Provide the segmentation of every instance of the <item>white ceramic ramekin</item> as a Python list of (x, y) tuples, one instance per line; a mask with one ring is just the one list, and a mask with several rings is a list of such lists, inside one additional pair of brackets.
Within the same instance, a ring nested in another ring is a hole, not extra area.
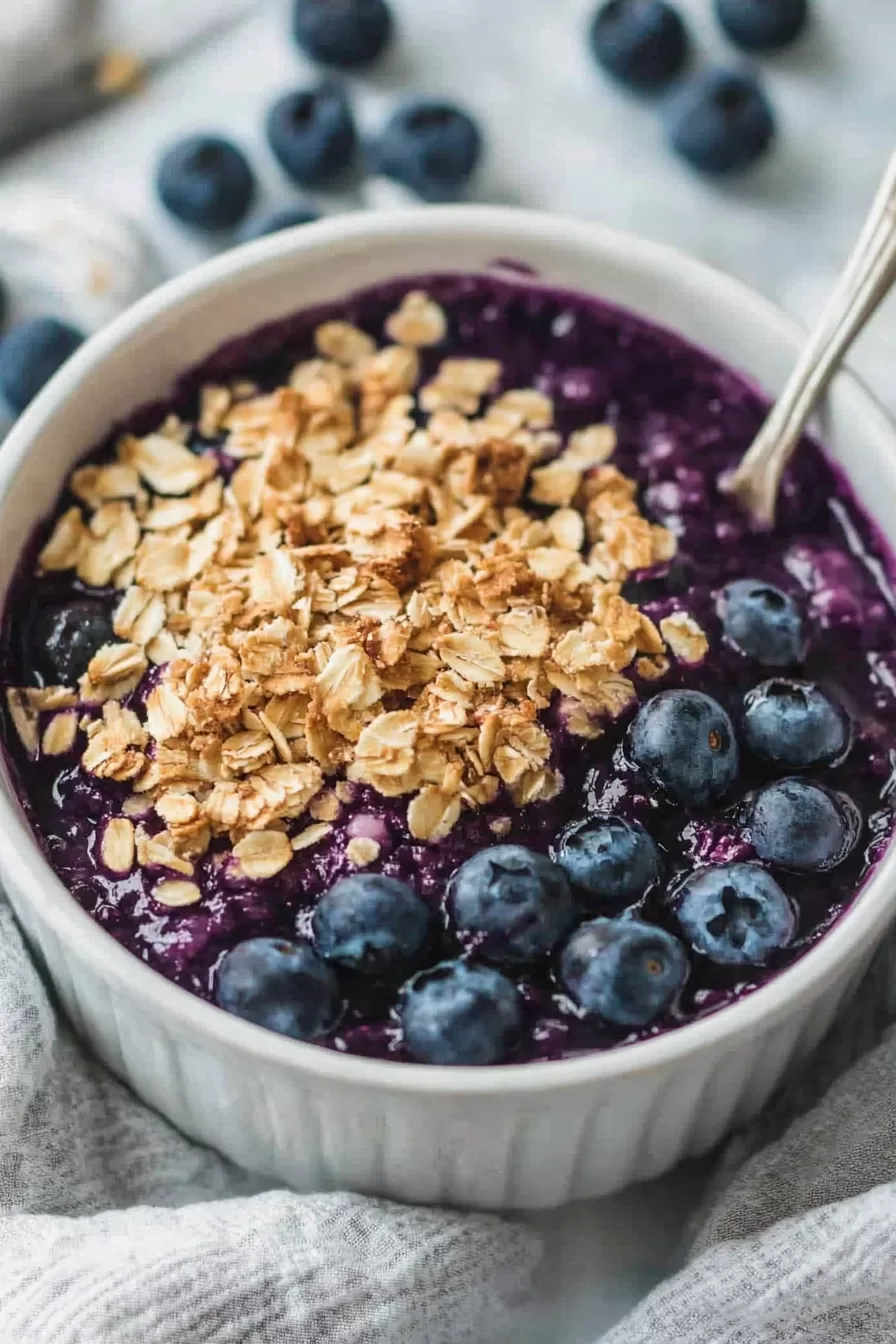
[[(0, 795), (0, 874), (25, 930), (77, 1029), (111, 1068), (178, 1127), (249, 1168), (306, 1189), (345, 1187), (409, 1200), (500, 1208), (545, 1206), (612, 1191), (630, 1181), (656, 1176), (685, 1156), (699, 1154), (759, 1109), (795, 1059), (817, 1042), (862, 972), (896, 909), (896, 852), (891, 850), (847, 916), (806, 956), (765, 988), (714, 1016), (646, 1043), (566, 1061), (485, 1069), (427, 1067), (355, 1058), (282, 1038), (227, 1015), (167, 982), (121, 948), (71, 898), (38, 851), (4, 770)], [(776, 392), (793, 363), (801, 335), (777, 310), (734, 281), (675, 251), (595, 226), (503, 209), (459, 207), (347, 217), (277, 235), (220, 257), (155, 292), (86, 344), (21, 418), (0, 453), (0, 589), (5, 592), (24, 542), (50, 508), (67, 469), (129, 408), (165, 393), (175, 376), (226, 339), (305, 306), (390, 277), (440, 270), (481, 271), (499, 257), (522, 261), (550, 282), (594, 292), (677, 329)], [(896, 429), (853, 376), (839, 377), (825, 410), (824, 436), (884, 533), (896, 541)]]

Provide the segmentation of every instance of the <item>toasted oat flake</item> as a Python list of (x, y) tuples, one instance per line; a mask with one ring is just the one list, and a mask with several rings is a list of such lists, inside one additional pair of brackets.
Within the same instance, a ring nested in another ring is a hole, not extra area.
[(127, 874), (132, 870), (135, 859), (135, 833), (133, 822), (126, 817), (111, 818), (103, 827), (101, 846), (102, 861), (107, 868), (119, 875)]
[(40, 552), (38, 559), (39, 570), (46, 572), (63, 571), (74, 568), (78, 563), (82, 548), (85, 544), (87, 535), (80, 509), (72, 507), (57, 520), (50, 537)]
[(292, 859), (293, 849), (289, 838), (284, 831), (255, 831), (246, 836), (234, 846), (234, 854), (241, 874), (252, 879), (263, 880), (274, 876), (287, 866)]
[(88, 675), (93, 685), (100, 686), (104, 683), (114, 683), (141, 676), (146, 669), (147, 663), (142, 650), (138, 644), (124, 643), (104, 645), (91, 660), (88, 666)]
[(672, 652), (679, 661), (692, 664), (700, 662), (709, 651), (709, 642), (704, 632), (691, 615), (680, 611), (671, 614), (660, 621), (660, 631)]
[(37, 754), (39, 745), (38, 725), (39, 721), (38, 712), (29, 702), (25, 691), (9, 688), (6, 693), (8, 708), (19, 739), (26, 751), (31, 755)]
[(446, 337), (447, 321), (444, 310), (423, 291), (410, 291), (405, 296), (399, 308), (386, 321), (385, 330), (390, 339), (402, 345), (425, 347), (438, 344)]
[(381, 847), (375, 840), (365, 837), (354, 837), (348, 841), (346, 848), (346, 854), (351, 863), (356, 867), (362, 868), (368, 866), (377, 860), (380, 854)]
[(198, 903), (202, 898), (202, 892), (195, 882), (171, 879), (160, 882), (153, 889), (153, 898), (160, 904), (169, 908), (178, 908), (190, 906)]
[(435, 842), (447, 837), (459, 818), (461, 809), (461, 801), (458, 795), (448, 795), (435, 786), (427, 786), (410, 801), (407, 815), (409, 831), (414, 838), (431, 842)]
[(197, 455), (182, 444), (160, 434), (151, 434), (142, 439), (127, 437), (118, 446), (119, 461), (133, 467), (154, 491), (162, 495), (183, 495), (195, 489), (216, 473), (215, 457)]
[(78, 729), (78, 716), (76, 710), (71, 710), (54, 715), (45, 727), (41, 742), (41, 753), (46, 756), (62, 755), (68, 753), (74, 745)]
[(611, 425), (595, 424), (576, 431), (571, 435), (563, 459), (570, 465), (585, 469), (601, 465), (609, 460), (615, 451), (617, 442), (616, 432)]
[(635, 663), (635, 670), (642, 679), (648, 681), (658, 680), (668, 672), (670, 665), (669, 660), (661, 654), (650, 657), (639, 657)]
[(291, 841), (292, 851), (297, 852), (315, 845), (332, 833), (333, 826), (325, 822), (318, 822), (305, 828), (293, 837)]
[(351, 324), (343, 321), (330, 321), (319, 326), (315, 332), (315, 346), (320, 354), (342, 365), (350, 366), (373, 354), (376, 349), (376, 343), (373, 338)]

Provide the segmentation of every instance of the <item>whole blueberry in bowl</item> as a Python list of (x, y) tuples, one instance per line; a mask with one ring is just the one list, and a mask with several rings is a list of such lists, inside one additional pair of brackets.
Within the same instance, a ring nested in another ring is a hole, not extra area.
[(21, 322), (12, 328), (0, 342), (0, 394), (13, 414), (18, 415), (24, 410), (42, 388), (83, 342), (84, 334), (71, 325), (53, 317), (40, 317)]
[(459, 960), (444, 962), (415, 976), (403, 989), (399, 1011), (406, 1046), (414, 1058), (426, 1063), (448, 1065), (485, 1065), (499, 1063), (506, 1059), (518, 1042), (523, 1028), (522, 1001), (514, 983), (492, 967)]
[(556, 860), (574, 886), (587, 895), (590, 904), (619, 910), (641, 898), (662, 879), (662, 860), (656, 843), (644, 827), (618, 816), (587, 818), (564, 831), (557, 848)]
[(394, 28), (391, 10), (385, 0), (293, 0), (292, 17), (293, 34), (299, 47), (314, 60), (337, 67), (348, 69), (362, 68), (375, 62), (389, 44)]
[(688, 978), (689, 966), (686, 952), (680, 941), (664, 929), (630, 918), (613, 919), (599, 918), (579, 926), (570, 937), (560, 955), (559, 976), (562, 985), (585, 1013), (594, 1014), (615, 1025), (626, 1027), (646, 1026), (663, 1014), (675, 1001)]
[(332, 1030), (341, 1015), (343, 1004), (337, 980), (332, 970), (321, 961), (307, 942), (261, 937), (242, 942), (225, 954), (217, 971), (215, 991), (216, 1002), (224, 1010), (270, 1030), (301, 1040), (316, 1040)]
[(103, 646), (117, 641), (108, 609), (100, 600), (83, 599), (64, 604), (33, 608), (27, 622), (24, 654), (29, 670), (36, 671), (47, 683), (73, 687), (86, 671), (91, 660)]
[(745, 695), (742, 724), (744, 740), (754, 755), (776, 767), (797, 770), (822, 767), (842, 760), (850, 749), (851, 723), (843, 707), (829, 694), (812, 682), (776, 679), (764, 682)]
[(399, 183), (429, 202), (450, 202), (462, 195), (481, 157), (482, 139), (478, 126), (468, 113), (456, 105), (442, 101), (419, 99), (400, 107), (389, 120), (372, 147), (371, 166), (374, 171)]
[(589, 43), (593, 56), (602, 69), (623, 84), (640, 92), (652, 92), (664, 87), (681, 72), (687, 61), (690, 43), (687, 29), (678, 10), (664, 0), (605, 0), (594, 14), (589, 29)]
[(809, 18), (809, 0), (715, 0), (715, 12), (719, 22), (728, 37), (740, 47), (751, 52), (766, 52), (781, 49), (791, 44), (800, 36)]
[(699, 869), (686, 878), (673, 895), (672, 905), (686, 939), (695, 950), (714, 962), (724, 965), (764, 965), (774, 952), (789, 946), (796, 932), (797, 916), (793, 903), (766, 869), (753, 862), (733, 862)]
[(482, 850), (464, 863), (453, 875), (448, 888), (447, 906), (457, 928), (492, 961), (510, 964), (530, 962), (549, 955), (577, 920), (577, 907), (565, 871), (547, 857), (519, 845), (501, 845)]
[(805, 655), (806, 643), (802, 613), (794, 600), (787, 594), (773, 585), (749, 578), (732, 582), (723, 589), (719, 599), (718, 608), (725, 635), (731, 644), (748, 657), (767, 667), (789, 667), (801, 661)]
[(311, 920), (317, 953), (326, 961), (367, 975), (384, 975), (408, 968), (419, 962), (432, 941), (433, 923), (430, 909), (408, 885), (388, 876), (359, 873), (339, 881), (320, 898)]
[(762, 788), (752, 799), (749, 810), (749, 823), (754, 847), (760, 858), (769, 863), (798, 871), (823, 871), (835, 867), (845, 859), (854, 848), (861, 830), (861, 817), (853, 801), (846, 795), (815, 782), (799, 778), (788, 778)]
[(739, 752), (733, 724), (725, 709), (714, 699), (702, 692), (690, 690), (670, 690), (659, 693), (642, 706), (628, 731), (627, 750), (632, 760), (675, 801), (686, 807), (704, 808), (721, 799), (731, 791), (737, 779), (739, 767)]
[(720, 177), (746, 170), (759, 160), (771, 146), (776, 129), (773, 111), (761, 86), (751, 73), (743, 71), (709, 70), (698, 73), (672, 96), (665, 111), (666, 134), (671, 148), (694, 169), (711, 177)]
[(267, 138), (274, 156), (286, 174), (299, 185), (312, 187), (325, 185), (341, 175), (348, 167), (355, 153), (357, 140), (354, 118), (347, 96), (336, 82), (327, 81), (315, 87), (296, 90), (281, 97), (269, 109), (265, 124)]
[(236, 145), (221, 136), (197, 134), (178, 141), (165, 152), (159, 162), (156, 175), (157, 190), (162, 203), (175, 218), (198, 229), (213, 232), (234, 227), (246, 216), (255, 193), (255, 178), (247, 158)]

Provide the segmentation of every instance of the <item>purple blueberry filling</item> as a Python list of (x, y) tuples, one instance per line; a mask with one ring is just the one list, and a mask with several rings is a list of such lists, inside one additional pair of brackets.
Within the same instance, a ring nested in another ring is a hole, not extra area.
[[(202, 387), (245, 379), (265, 390), (283, 385), (296, 362), (314, 356), (314, 330), (327, 320), (348, 321), (382, 341), (384, 324), (409, 289), (424, 289), (448, 315), (447, 336), (421, 353), (423, 382), (447, 356), (501, 361), (500, 390), (534, 388), (552, 399), (560, 436), (600, 422), (616, 430), (615, 467), (636, 482), (642, 514), (677, 535), (675, 559), (629, 575), (621, 593), (655, 623), (685, 612), (709, 642), (690, 662), (686, 643), (670, 662), (642, 657), (624, 671), (637, 693), (594, 737), (579, 735), (576, 702), (559, 689), (542, 717), (561, 792), (521, 807), (505, 792), (461, 816), (443, 837), (423, 841), (411, 834), (406, 797), (387, 797), (365, 783), (344, 784), (322, 831), (271, 878), (248, 877), (222, 834), (192, 864), (201, 899), (181, 907), (157, 901), (158, 880), (179, 875), (145, 863), (122, 874), (108, 866), (104, 835), (131, 795), (130, 783), (89, 774), (82, 766), (83, 733), (59, 750), (28, 750), (4, 711), (4, 743), (31, 823), (52, 867), (92, 917), (134, 955), (181, 987), (251, 1019), (342, 1051), (394, 1059), (455, 1063), (558, 1059), (678, 1028), (753, 991), (811, 947), (851, 904), (891, 839), (896, 739), (896, 617), (889, 583), (893, 557), (817, 444), (805, 439), (785, 479), (775, 532), (759, 536), (715, 483), (740, 457), (763, 420), (767, 404), (738, 375), (678, 336), (598, 301), (508, 277), (437, 276), (393, 283), (269, 326), (227, 345), (180, 379), (169, 402), (136, 410), (87, 460), (107, 462), (121, 433), (150, 434), (170, 412), (195, 425)], [(120, 594), (62, 571), (34, 576), (35, 557), (50, 529), (44, 527), (11, 590), (4, 617), (4, 681), (9, 688), (73, 684), (105, 641)], [(165, 670), (153, 666), (122, 703), (142, 711)], [(190, 447), (215, 450), (225, 476), (237, 467), (216, 436), (196, 432)], [(64, 733), (56, 708), (39, 712), (35, 736)], [(140, 823), (150, 836), (165, 827), (149, 801)], [(358, 872), (359, 842), (377, 856)], [(307, 814), (287, 825), (290, 837), (309, 827)], [(66, 492), (56, 517), (74, 502)]]

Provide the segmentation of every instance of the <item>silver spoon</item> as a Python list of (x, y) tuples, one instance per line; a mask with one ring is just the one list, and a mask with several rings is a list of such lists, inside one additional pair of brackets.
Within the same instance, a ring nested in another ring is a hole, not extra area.
[(722, 490), (736, 496), (758, 525), (772, 526), (782, 474), (795, 449), (811, 413), (846, 352), (896, 282), (896, 152), (890, 160), (870, 212), (856, 246), (788, 382), (769, 415), (738, 467), (720, 482)]

